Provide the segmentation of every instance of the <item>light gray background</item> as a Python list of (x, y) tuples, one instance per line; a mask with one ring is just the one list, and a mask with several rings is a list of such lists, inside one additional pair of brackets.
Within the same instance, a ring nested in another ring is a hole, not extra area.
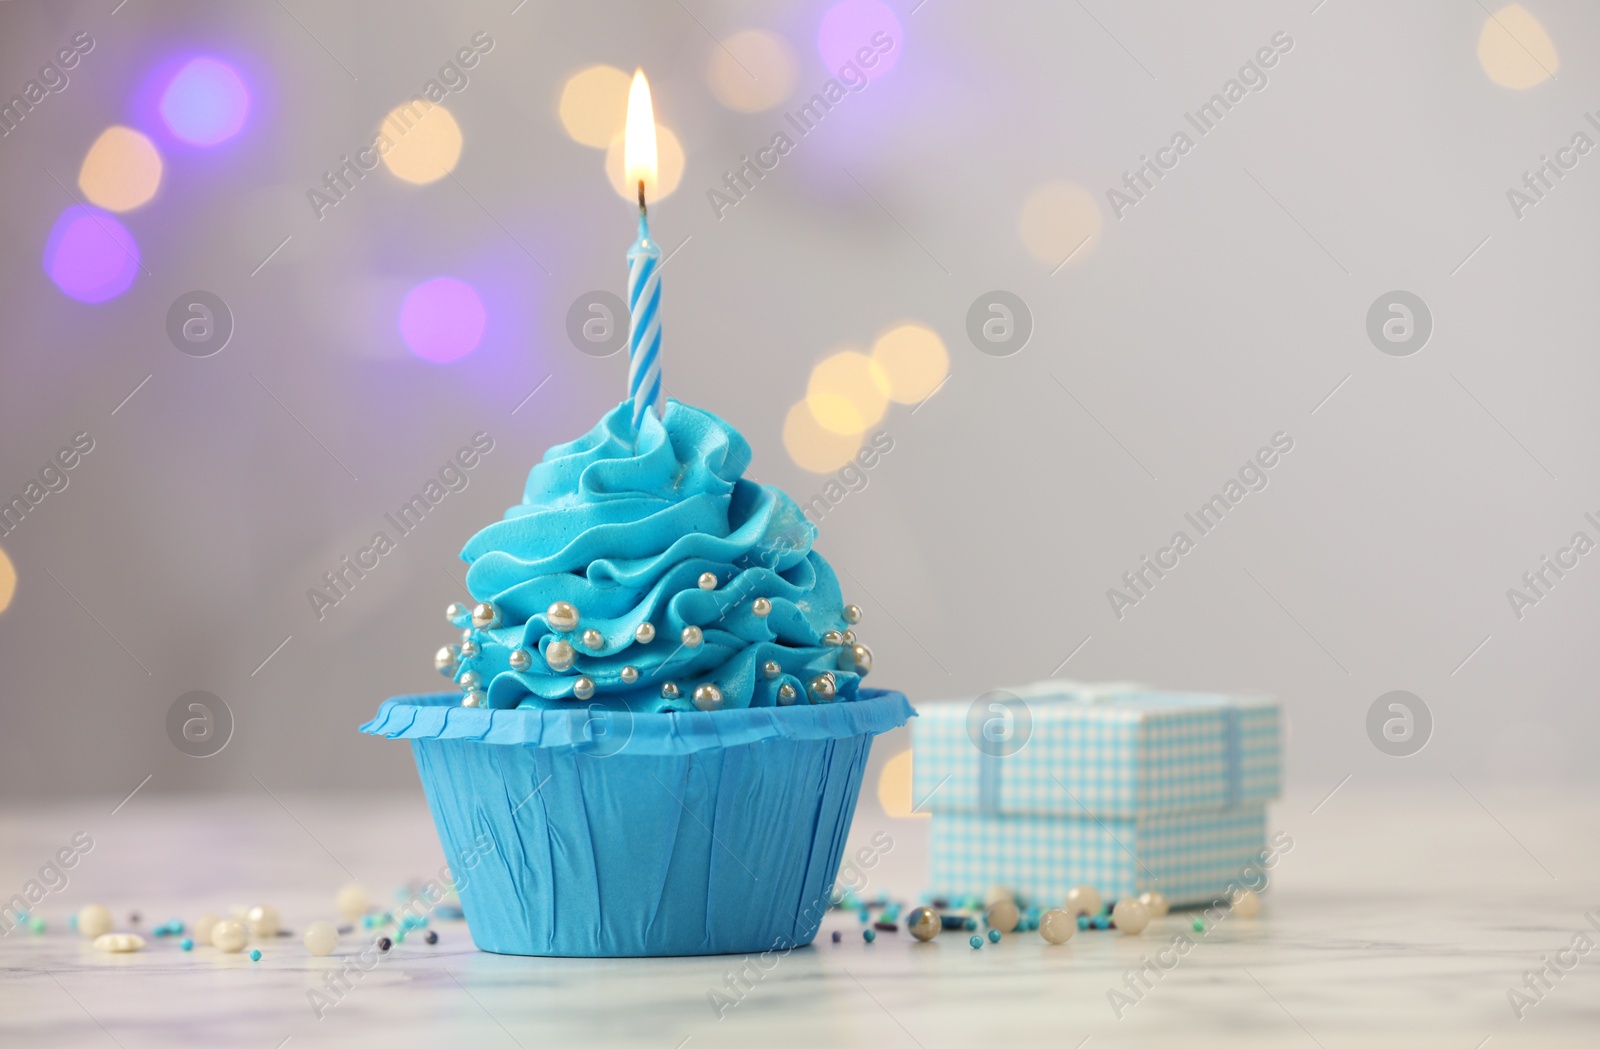
[[(1519, 222), (1504, 193), (1600, 106), (1600, 12), (1578, 2), (1530, 2), (1562, 54), (1559, 79), (1521, 93), (1490, 84), (1475, 56), (1486, 10), (1470, 0), (1110, 4), (893, 0), (906, 34), (898, 69), (846, 103), (720, 222), (704, 194), (741, 155), (770, 140), (778, 114), (735, 115), (715, 102), (702, 76), (717, 35), (762, 26), (794, 42), (806, 95), (827, 77), (813, 46), (821, 3), (461, 3), (229, 3), (0, 3), (0, 94), (10, 95), (75, 31), (99, 41), (71, 82), (0, 144), (0, 491), (9, 499), (74, 431), (94, 433), (96, 450), (3, 544), (20, 574), (15, 602), (0, 618), (0, 790), (11, 800), (87, 792), (245, 789), (268, 764), (303, 788), (413, 784), (408, 749), (355, 734), (385, 696), (440, 687), (429, 658), (450, 636), (440, 611), (462, 595), (458, 547), (513, 500), (542, 449), (580, 434), (622, 395), (626, 359), (583, 356), (565, 338), (566, 308), (585, 290), (622, 290), (633, 216), (602, 178), (599, 154), (566, 138), (554, 110), (565, 77), (595, 61), (649, 70), (661, 119), (679, 133), (689, 160), (682, 188), (653, 211), (659, 240), (684, 247), (663, 274), (667, 390), (726, 416), (756, 448), (755, 475), (806, 499), (823, 486), (783, 453), (781, 424), (818, 358), (908, 317), (938, 329), (953, 355), (949, 384), (916, 413), (890, 408), (895, 449), (823, 524), (820, 550), (854, 575), (880, 683), (928, 701), (1059, 675), (1279, 694), (1289, 710), (1288, 783), (1319, 795), (1352, 774), (1369, 789), (1400, 778), (1550, 784), (1594, 776), (1597, 558), (1593, 553), (1519, 623), (1504, 592), (1598, 511), (1593, 295), (1600, 156), (1587, 159)], [(154, 62), (187, 49), (236, 58), (256, 93), (250, 126), (230, 146), (170, 162), (161, 197), (125, 218), (151, 271), (113, 303), (86, 307), (59, 294), (38, 261), (86, 149), (104, 126), (128, 119), (128, 96)], [(1122, 222), (1109, 217), (1094, 255), (1055, 274), (1025, 251), (1015, 227), (1024, 196), (1052, 178), (1110, 188), (1280, 29), (1296, 41), (1264, 92), (1251, 96)], [(319, 223), (304, 194), (475, 32), (497, 41), (450, 107), (466, 136), (457, 178), (420, 188), (373, 176)], [(480, 429), (498, 442), (481, 468), (322, 622), (304, 594)], [(1104, 594), (1278, 430), (1297, 442), (1270, 479), (1120, 623)], [(393, 324), (404, 290), (439, 273), (472, 281), (492, 316), (483, 348), (448, 367), (411, 358)], [(224, 353), (193, 360), (168, 342), (164, 316), (176, 296), (197, 287), (224, 297), (238, 326)], [(238, 723), (227, 750), (202, 761), (177, 752), (164, 731), (173, 698), (195, 688), (222, 695)], [(1023, 296), (1037, 324), (1027, 349), (1003, 360), (977, 353), (964, 334), (968, 305), (994, 287)], [(1367, 740), (1367, 707), (1394, 688), (1420, 694), (1434, 713), (1434, 739), (1415, 757), (1386, 757)], [(1378, 353), (1364, 331), (1369, 305), (1396, 287), (1423, 297), (1436, 325), (1426, 350), (1402, 359)], [(877, 748), (877, 762), (906, 746), (902, 731)]]

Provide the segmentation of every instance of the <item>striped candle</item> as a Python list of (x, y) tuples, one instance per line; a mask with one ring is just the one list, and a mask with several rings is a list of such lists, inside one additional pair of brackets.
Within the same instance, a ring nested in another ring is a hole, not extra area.
[(641, 209), (638, 239), (628, 252), (629, 268), (628, 300), (631, 315), (629, 389), (633, 404), (633, 425), (637, 432), (647, 411), (658, 406), (661, 395), (661, 371), (659, 358), (661, 331), (659, 312), (661, 249), (651, 238), (646, 218)]

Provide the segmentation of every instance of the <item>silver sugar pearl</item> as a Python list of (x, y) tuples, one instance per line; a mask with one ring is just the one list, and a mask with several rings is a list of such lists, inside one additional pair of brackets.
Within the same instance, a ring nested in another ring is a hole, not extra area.
[(700, 646), (703, 641), (703, 632), (701, 628), (697, 626), (686, 626), (681, 633), (681, 640), (684, 647), (693, 648)]
[(499, 626), (501, 622), (501, 616), (499, 611), (492, 603), (482, 602), (475, 606), (471, 614), (471, 619), (473, 626), (481, 630), (491, 629)]
[(724, 697), (722, 691), (716, 685), (709, 683), (698, 685), (693, 694), (693, 701), (697, 709), (703, 711), (709, 711), (721, 709), (724, 703)]
[(445, 613), (447, 621), (453, 625), (460, 619), (468, 614), (469, 610), (459, 603), (453, 602), (447, 606)]
[(575, 629), (579, 620), (579, 613), (575, 606), (565, 601), (556, 601), (549, 606), (546, 612), (546, 619), (549, 626), (554, 630), (560, 632), (569, 632)]
[(860, 643), (855, 643), (846, 650), (852, 659), (856, 673), (863, 675), (869, 674), (873, 667), (873, 654), (869, 647)]
[(825, 633), (822, 639), (824, 645), (831, 646), (840, 646), (844, 644), (844, 638), (842, 632), (835, 630), (830, 630)]
[(463, 643), (474, 640), (474, 630), (470, 627), (462, 629), (461, 639)]
[(460, 655), (463, 660), (474, 659), (480, 654), (480, 647), (476, 641), (469, 639), (463, 641), (459, 647)]
[(482, 683), (481, 675), (476, 671), (472, 670), (468, 670), (457, 679), (457, 683), (464, 691), (469, 692), (479, 690)]
[(487, 701), (486, 693), (480, 690), (468, 692), (464, 695), (462, 701), (462, 706), (475, 708), (485, 706)]
[(831, 672), (824, 672), (811, 680), (808, 686), (808, 693), (812, 703), (822, 703), (831, 702), (837, 694), (837, 680)]
[(909, 914), (906, 921), (907, 930), (919, 941), (927, 942), (935, 939), (943, 928), (940, 914), (928, 907), (923, 906), (913, 909)]
[(852, 625), (858, 624), (862, 618), (862, 611), (860, 607), (854, 604), (847, 604), (843, 610), (843, 617), (846, 622)]
[(763, 665), (762, 669), (766, 678), (770, 679), (775, 679), (781, 674), (782, 670), (781, 666), (776, 660), (768, 660)]
[(545, 660), (552, 670), (559, 672), (564, 672), (572, 667), (575, 657), (575, 652), (571, 644), (564, 640), (557, 639), (549, 644), (544, 653)]
[(434, 658), (434, 665), (437, 671), (446, 676), (451, 676), (460, 658), (460, 647), (455, 645), (446, 645), (438, 650)]
[(639, 671), (637, 667), (629, 665), (623, 667), (620, 673), (620, 680), (625, 684), (631, 685), (637, 682), (639, 677)]
[(573, 697), (579, 700), (588, 700), (595, 694), (595, 682), (587, 676), (580, 676), (574, 680)]
[(509, 664), (512, 670), (520, 672), (526, 672), (532, 665), (531, 655), (526, 649), (516, 648), (509, 654)]
[(785, 683), (778, 688), (778, 701), (780, 705), (789, 705), (794, 703), (797, 694), (793, 684)]
[(752, 603), (751, 608), (752, 614), (758, 618), (764, 618), (768, 616), (773, 608), (770, 599), (763, 597), (758, 597)]
[(672, 700), (677, 699), (680, 694), (679, 686), (672, 682), (668, 682), (662, 685), (660, 694), (663, 699)]
[(853, 630), (847, 629), (842, 633), (842, 641), (843, 645), (848, 646), (855, 644), (857, 640), (856, 634)]
[(718, 583), (718, 578), (716, 574), (708, 571), (701, 574), (698, 579), (698, 587), (703, 590), (710, 591), (715, 589)]
[(647, 644), (652, 642), (656, 635), (656, 629), (653, 624), (646, 622), (639, 624), (634, 633), (636, 641), (641, 644)]
[(584, 646), (592, 650), (598, 650), (602, 648), (604, 644), (604, 638), (600, 631), (591, 627), (583, 632), (582, 639)]

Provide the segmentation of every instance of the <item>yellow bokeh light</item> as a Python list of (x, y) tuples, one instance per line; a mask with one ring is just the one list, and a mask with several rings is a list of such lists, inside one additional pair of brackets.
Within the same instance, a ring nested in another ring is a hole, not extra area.
[(418, 184), (427, 184), (444, 177), (457, 165), (462, 147), (462, 132), (454, 117), (442, 106), (417, 98), (393, 109), (382, 123), (377, 143), (378, 152), (393, 175), (405, 181)]
[(122, 126), (113, 126), (106, 129), (89, 148), (79, 173), (78, 184), (88, 201), (109, 211), (122, 212), (138, 207), (154, 197), (162, 180), (163, 166), (160, 154), (150, 139), (138, 131)]
[(930, 813), (914, 811), (913, 786), (913, 751), (908, 749), (896, 755), (885, 764), (878, 779), (877, 793), (879, 801), (886, 815), (896, 818), (908, 818), (925, 819), (930, 817)]
[(907, 324), (892, 329), (877, 340), (871, 358), (878, 366), (888, 397), (897, 403), (908, 404), (919, 402), (929, 396), (945, 379), (948, 373), (949, 356), (940, 336), (930, 329), (916, 324)]
[(623, 132), (630, 86), (630, 76), (622, 70), (608, 65), (596, 65), (583, 70), (568, 79), (562, 91), (558, 105), (558, 115), (568, 135), (578, 143), (600, 149), (607, 149), (614, 138)]
[[(675, 134), (665, 125), (657, 123), (655, 127), (658, 174), (656, 186), (648, 189), (648, 200), (651, 204), (670, 195), (677, 187), (684, 171), (685, 159), (681, 145)], [(612, 141), (607, 153), (605, 164), (606, 173), (615, 190), (626, 199), (636, 202), (638, 192), (637, 181), (630, 183), (624, 172), (625, 136), (619, 131)]]
[(1034, 257), (1054, 269), (1068, 259), (1074, 266), (1088, 258), (1098, 245), (1104, 217), (1095, 195), (1083, 187), (1067, 181), (1054, 181), (1038, 187), (1024, 201), (1018, 217), (1018, 229), (1025, 246)]
[(860, 434), (882, 418), (887, 407), (889, 383), (883, 371), (871, 357), (855, 351), (846, 351), (829, 356), (815, 366), (810, 377), (806, 400), (814, 417), (822, 427), (834, 433), (848, 435)]
[(752, 113), (770, 109), (785, 101), (793, 91), (798, 71), (798, 62), (793, 51), (784, 39), (764, 30), (751, 29), (738, 32), (724, 39), (721, 46), (712, 49), (707, 70), (707, 82), (716, 98), (727, 107), (739, 112)]
[(802, 401), (791, 408), (785, 421), (783, 436), (784, 445), (792, 460), (803, 469), (818, 474), (830, 473), (850, 462), (859, 450), (861, 441), (860, 434), (840, 434), (827, 430), (817, 421), (806, 401)]
[(14, 565), (4, 550), (0, 548), (0, 612), (4, 612), (9, 607), (15, 592), (17, 578)]
[(1501, 86), (1520, 90), (1532, 87), (1553, 77), (1560, 67), (1559, 57), (1552, 40), (1540, 22), (1520, 4), (1512, 4), (1493, 14), (1484, 24), (1478, 45), (1479, 61), (1491, 81)]

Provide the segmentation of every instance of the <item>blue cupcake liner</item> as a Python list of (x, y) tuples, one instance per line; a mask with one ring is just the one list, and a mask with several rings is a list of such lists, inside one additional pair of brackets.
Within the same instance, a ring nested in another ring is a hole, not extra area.
[(479, 949), (504, 954), (586, 957), (665, 956), (780, 951), (811, 942), (830, 899), (874, 735), (903, 724), (916, 713), (901, 693), (862, 688), (859, 700), (825, 705), (630, 715), (627, 711), (464, 708), (457, 692), (389, 699), (361, 732), (409, 740), (440, 838), (452, 868), (472, 937)]

